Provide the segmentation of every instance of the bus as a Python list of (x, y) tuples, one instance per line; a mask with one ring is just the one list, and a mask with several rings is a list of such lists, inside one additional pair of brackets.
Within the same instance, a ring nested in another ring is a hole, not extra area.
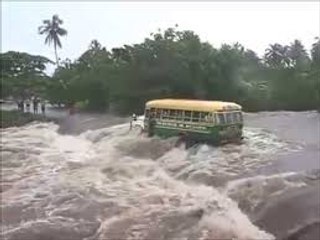
[(173, 99), (158, 99), (149, 101), (145, 104), (144, 123), (144, 131), (148, 133), (149, 136), (158, 136), (162, 138), (167, 138), (175, 136), (178, 136), (185, 140), (189, 145), (193, 145), (194, 143), (203, 142), (211, 144), (219, 144), (233, 141), (237, 141), (242, 139), (243, 120), (242, 107), (235, 103), (230, 102), (195, 100)]

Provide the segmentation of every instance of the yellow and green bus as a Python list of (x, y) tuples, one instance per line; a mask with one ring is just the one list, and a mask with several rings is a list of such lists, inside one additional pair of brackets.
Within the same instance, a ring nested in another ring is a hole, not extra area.
[(160, 99), (148, 101), (145, 106), (144, 121), (144, 129), (150, 136), (154, 135), (165, 138), (176, 136), (180, 136), (187, 140), (187, 142), (204, 142), (213, 144), (217, 144), (242, 139), (243, 120), (242, 109), (240, 105), (231, 102), (213, 101), (194, 100), (172, 99)]

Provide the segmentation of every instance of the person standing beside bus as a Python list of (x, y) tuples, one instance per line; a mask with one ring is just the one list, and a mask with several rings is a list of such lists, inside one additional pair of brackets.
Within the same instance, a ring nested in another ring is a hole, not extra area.
[(137, 117), (135, 113), (133, 113), (130, 123), (130, 130), (131, 130), (133, 126), (133, 122), (136, 121), (137, 121)]

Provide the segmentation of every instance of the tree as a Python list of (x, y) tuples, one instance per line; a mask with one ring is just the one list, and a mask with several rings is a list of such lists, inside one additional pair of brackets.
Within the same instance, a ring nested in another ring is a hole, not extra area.
[(217, 49), (207, 42), (203, 42), (197, 34), (192, 31), (181, 31), (176, 28), (169, 28), (165, 30), (153, 33), (141, 43), (120, 46), (107, 51), (97, 40), (93, 40), (86, 51), (75, 61), (66, 60), (60, 63), (47, 87), (48, 98), (54, 102), (68, 103), (70, 101), (79, 103), (87, 109), (103, 111), (112, 109), (119, 113), (142, 113), (146, 101), (157, 98), (191, 98), (217, 100), (234, 101), (242, 104), (245, 111), (266, 110), (301, 110), (314, 109), (320, 99), (319, 68), (319, 42), (314, 44), (311, 52), (312, 62), (309, 58), (302, 43), (296, 39), (289, 46), (277, 44), (270, 45), (263, 59), (260, 59), (254, 51), (247, 49), (239, 43), (231, 44), (224, 44)]
[(64, 36), (67, 34), (67, 30), (63, 29), (65, 28), (60, 28), (63, 23), (63, 22), (59, 17), (58, 15), (53, 15), (52, 20), (43, 20), (43, 25), (38, 28), (39, 34), (46, 34), (45, 43), (49, 45), (53, 42), (54, 49), (55, 53), (56, 63), (58, 67), (59, 64), (59, 60), (57, 52), (57, 47), (62, 48), (60, 37)]
[(271, 44), (268, 49), (266, 49), (264, 57), (267, 65), (274, 68), (281, 68), (285, 67), (289, 65), (290, 61), (288, 57), (288, 46), (282, 46), (281, 44), (275, 43), (276, 44)]
[(307, 52), (302, 44), (299, 40), (294, 40), (294, 42), (290, 44), (289, 49), (288, 47), (288, 52), (287, 54), (290, 59), (292, 68), (293, 67), (302, 67), (307, 65), (309, 61), (309, 57), (307, 53)]
[(312, 44), (311, 54), (312, 58), (312, 62), (314, 66), (316, 66), (320, 67), (320, 38), (318, 37), (316, 37), (316, 42)]
[(312, 59), (311, 70), (309, 74), (309, 78), (313, 83), (314, 88), (316, 97), (318, 110), (320, 111), (320, 38), (318, 37), (315, 38), (316, 42), (312, 44), (311, 55)]
[(12, 96), (20, 98), (24, 98), (29, 96), (32, 94), (38, 94), (43, 93), (46, 86), (46, 81), (48, 77), (45, 72), (46, 66), (48, 64), (52, 64), (53, 62), (45, 57), (41, 56), (26, 54), (28, 53), (10, 51), (0, 55), (2, 88), (0, 92), (4, 95), (2, 97)]
[(113, 62), (109, 52), (96, 40), (92, 40), (90, 44), (88, 50), (83, 53), (76, 61), (72, 62), (68, 59), (62, 61), (60, 65), (56, 70), (53, 76), (53, 81), (50, 81), (50, 89), (48, 89), (48, 94), (49, 98), (52, 103), (62, 103), (66, 104), (70, 102), (81, 102), (83, 107), (92, 110), (98, 110), (102, 111), (108, 109), (109, 99), (109, 90), (112, 83), (111, 77), (112, 73)]

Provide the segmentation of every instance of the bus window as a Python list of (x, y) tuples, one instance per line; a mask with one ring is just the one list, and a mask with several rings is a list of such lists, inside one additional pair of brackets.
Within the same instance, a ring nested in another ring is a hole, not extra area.
[(176, 110), (176, 120), (180, 120), (178, 121), (182, 120), (183, 113), (184, 112), (180, 110)]
[(171, 120), (176, 119), (176, 110), (169, 110), (169, 119), (173, 119)]
[(239, 114), (240, 123), (241, 122), (243, 122), (243, 117), (242, 112), (237, 113)]
[(201, 112), (200, 115), (200, 121), (203, 122), (210, 122), (211, 120), (210, 121), (210, 116), (209, 112)]
[(225, 124), (225, 118), (223, 113), (217, 113), (218, 119), (218, 124)]
[(184, 121), (191, 121), (191, 111), (185, 111), (184, 114)]
[(149, 118), (149, 114), (150, 110), (148, 109), (146, 109), (145, 113), (145, 117), (148, 118)]
[(164, 119), (168, 119), (169, 117), (169, 110), (163, 109), (162, 112), (161, 116), (163, 120)]
[(208, 116), (209, 117), (209, 121), (210, 123), (214, 123), (215, 125), (216, 122), (214, 113), (209, 113)]
[(240, 123), (241, 121), (242, 123), (242, 119), (241, 112), (234, 112), (233, 115), (234, 122)]
[(233, 114), (231, 113), (226, 113), (226, 122), (228, 123), (232, 123), (233, 121)]
[(156, 113), (155, 116), (158, 120), (160, 118), (161, 114), (161, 109), (156, 109)]
[(213, 117), (214, 117), (215, 124), (219, 124), (219, 120), (218, 115), (217, 113), (213, 113)]
[(205, 113), (204, 112), (200, 112), (199, 116), (200, 114), (199, 121), (201, 122), (205, 122)]
[(200, 112), (193, 112), (192, 115), (192, 121), (195, 122), (199, 122), (200, 120)]
[(155, 109), (153, 108), (151, 108), (150, 112), (150, 116), (156, 117), (155, 116)]

